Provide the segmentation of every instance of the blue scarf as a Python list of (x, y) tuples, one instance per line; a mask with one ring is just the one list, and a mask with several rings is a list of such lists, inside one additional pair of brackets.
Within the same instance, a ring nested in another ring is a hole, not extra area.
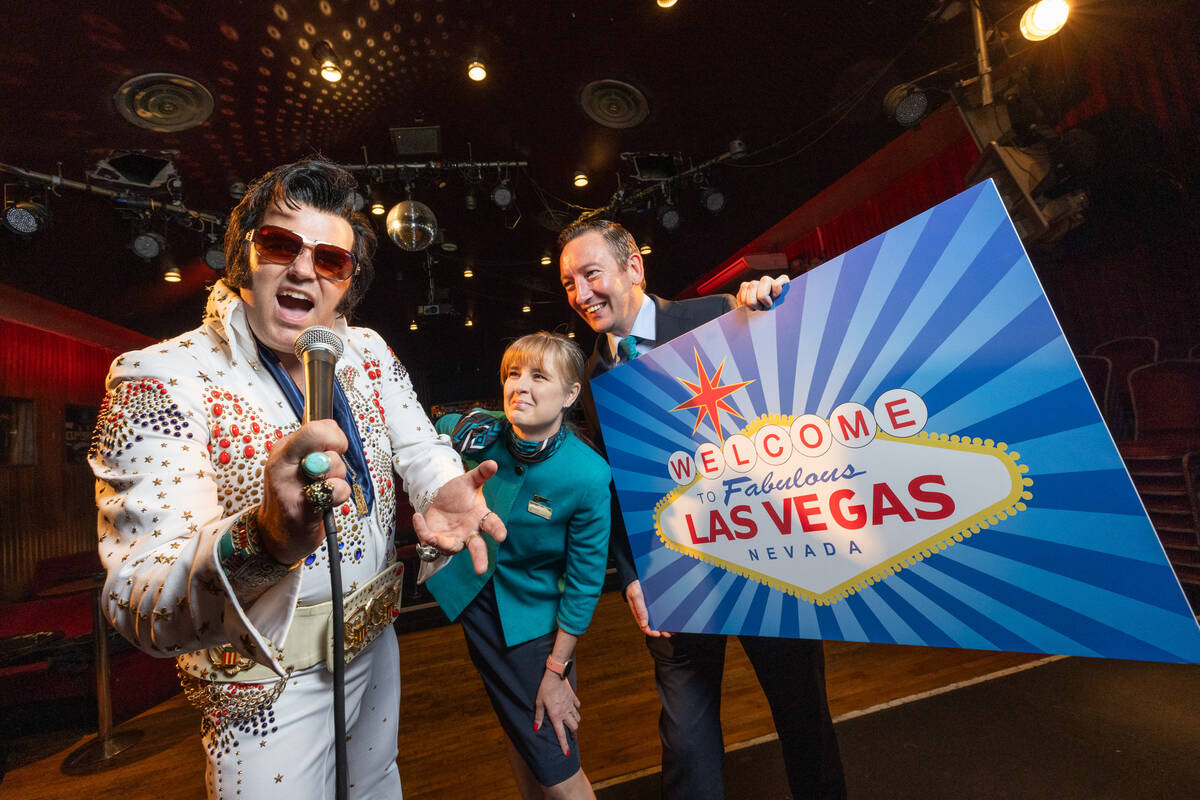
[[(369, 511), (373, 508), (374, 494), (373, 485), (367, 466), (361, 437), (349, 407), (349, 403), (339, 383), (336, 379), (333, 384), (334, 396), (334, 419), (345, 434), (349, 444), (347, 451), (342, 456), (348, 470), (347, 479), (352, 485), (358, 483), (361, 488)], [(260, 359), (287, 398), (298, 419), (303, 419), (305, 401), (301, 391), (283, 367), (276, 353), (255, 338)]]
[(526, 440), (516, 435), (511, 425), (504, 416), (481, 409), (476, 409), (464, 415), (455, 426), (450, 435), (453, 447), (462, 455), (477, 455), (504, 434), (507, 447), (512, 456), (523, 463), (535, 463), (549, 458), (558, 448), (567, 435), (566, 425), (560, 425), (559, 430), (551, 437), (542, 441)]

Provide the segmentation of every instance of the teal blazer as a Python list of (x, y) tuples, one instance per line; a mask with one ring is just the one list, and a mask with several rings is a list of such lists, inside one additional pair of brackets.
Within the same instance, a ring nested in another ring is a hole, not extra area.
[[(484, 484), (483, 493), (489, 507), (506, 522), (508, 536), (500, 545), (485, 535), (489, 558), (487, 573), (476, 576), (469, 555), (461, 552), (425, 583), (451, 621), (457, 617), (492, 578), (501, 625), (508, 646), (516, 645), (559, 629), (581, 636), (588, 627), (605, 578), (610, 524), (610, 470), (606, 461), (570, 431), (555, 453), (544, 461), (524, 465), (510, 454), (503, 437), (465, 462), (469, 468), (484, 460), (496, 460), (499, 472)], [(449, 434), (462, 415), (448, 413), (436, 422), (437, 431)]]

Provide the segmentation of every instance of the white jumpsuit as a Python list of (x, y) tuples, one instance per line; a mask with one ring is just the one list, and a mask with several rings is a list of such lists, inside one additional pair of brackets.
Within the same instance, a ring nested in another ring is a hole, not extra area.
[[(154, 655), (178, 657), (185, 688), (202, 709), (210, 798), (286, 796), (322, 800), (333, 795), (332, 676), (323, 664), (292, 672), (281, 689), (275, 677), (246, 684), (211, 680), (222, 676), (218, 647), (232, 645), (231, 658), (258, 663), (284, 675), (280, 651), (298, 606), (328, 602), (330, 589), (325, 545), (247, 607), (238, 602), (216, 556), (218, 541), (240, 514), (261, 503), (263, 466), (274, 441), (300, 425), (282, 390), (260, 362), (241, 299), (220, 281), (210, 293), (203, 326), (187, 333), (114, 360), (89, 458), (97, 480), (100, 555), (107, 571), (103, 608), (115, 628), (138, 647)], [(425, 416), (406, 372), (382, 339), (369, 329), (349, 328), (341, 317), (334, 326), (346, 345), (336, 373), (359, 429), (375, 497), (371, 512), (360, 517), (352, 502), (337, 508), (343, 587), (348, 595), (394, 561), (395, 479), (398, 475), (414, 507), (423, 511), (443, 482), (463, 472), (458, 456)], [(398, 647), (389, 629), (345, 668), (350, 797), (399, 798), (396, 757), (399, 705)]]

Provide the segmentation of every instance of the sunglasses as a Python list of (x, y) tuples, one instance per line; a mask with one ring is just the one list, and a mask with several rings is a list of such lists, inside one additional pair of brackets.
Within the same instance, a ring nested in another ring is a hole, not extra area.
[(289, 264), (297, 258), (305, 247), (311, 247), (314, 270), (322, 277), (335, 282), (342, 282), (352, 277), (357, 271), (357, 260), (353, 253), (336, 245), (308, 241), (295, 232), (278, 226), (264, 225), (255, 231), (247, 232), (245, 238), (252, 243), (259, 256), (272, 263)]

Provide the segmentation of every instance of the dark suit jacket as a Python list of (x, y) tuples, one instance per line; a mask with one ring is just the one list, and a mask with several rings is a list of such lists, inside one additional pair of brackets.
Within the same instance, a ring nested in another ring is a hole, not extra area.
[[(720, 294), (680, 301), (670, 301), (649, 294), (656, 307), (655, 347), (680, 336), (736, 307), (736, 300), (732, 295)], [(617, 504), (615, 488), (612, 492), (612, 530), (610, 538), (610, 555), (615, 562), (622, 589), (638, 578), (622, 516)], [(617, 365), (612, 358), (606, 335), (597, 336), (593, 352), (586, 362), (585, 374), (588, 379), (608, 371)], [(582, 406), (597, 447), (604, 453), (603, 439), (590, 389), (585, 385), (582, 395)]]

